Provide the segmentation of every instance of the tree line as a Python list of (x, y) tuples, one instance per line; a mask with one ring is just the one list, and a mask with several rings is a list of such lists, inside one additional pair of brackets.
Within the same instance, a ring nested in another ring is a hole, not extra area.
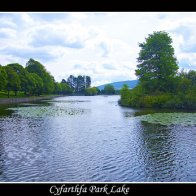
[(34, 95), (38, 96), (44, 94), (70, 94), (74, 92), (84, 92), (85, 88), (90, 88), (91, 80), (90, 76), (81, 76), (75, 77), (71, 74), (67, 80), (67, 81), (63, 78), (61, 82), (56, 82), (54, 78), (46, 69), (41, 63), (33, 59), (31, 59), (27, 62), (25, 67), (17, 63), (9, 64), (5, 66), (0, 65), (0, 91), (6, 91), (9, 98), (11, 93), (9, 92), (14, 91), (16, 97), (19, 91), (24, 93), (25, 96), (30, 96)]
[(120, 93), (116, 90), (115, 89), (113, 85), (109, 84), (107, 85), (105, 85), (103, 90), (100, 90), (100, 89), (96, 87), (86, 88), (85, 91), (85, 95), (89, 96), (98, 95), (111, 95), (118, 94)]
[(137, 107), (148, 107), (167, 108), (196, 109), (196, 71), (192, 70), (187, 72), (183, 70), (178, 72), (180, 66), (178, 66), (176, 57), (174, 55), (174, 49), (172, 46), (172, 40), (168, 33), (163, 31), (158, 31), (151, 34), (146, 38), (144, 43), (139, 43), (140, 50), (139, 55), (137, 59), (138, 64), (135, 72), (139, 80), (139, 84), (134, 88), (130, 90), (126, 85), (122, 88), (120, 93), (121, 95), (120, 104), (124, 106)]
[(23, 92), (25, 96), (39, 96), (43, 94), (51, 94), (66, 95), (70, 94), (77, 95), (85, 95), (89, 96), (98, 95), (104, 94), (109, 95), (115, 94), (116, 92), (113, 85), (106, 85), (105, 88), (101, 91), (96, 87), (91, 87), (91, 77), (89, 76), (81, 75), (77, 76), (71, 75), (66, 80), (64, 79), (60, 82), (56, 82), (54, 78), (46, 69), (41, 63), (31, 58), (30, 58), (25, 67), (17, 63), (12, 63), (5, 66), (0, 65), (0, 91), (7, 91), (7, 96), (10, 97), (10, 92), (14, 92), (16, 97), (18, 92)]

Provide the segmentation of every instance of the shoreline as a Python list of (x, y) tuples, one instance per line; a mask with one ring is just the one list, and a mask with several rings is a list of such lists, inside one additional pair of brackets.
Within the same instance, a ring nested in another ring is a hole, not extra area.
[(39, 96), (29, 97), (13, 98), (0, 98), (0, 105), (5, 104), (12, 104), (19, 103), (32, 102), (41, 100), (45, 99), (49, 99), (63, 96), (61, 95), (48, 95), (44, 96)]

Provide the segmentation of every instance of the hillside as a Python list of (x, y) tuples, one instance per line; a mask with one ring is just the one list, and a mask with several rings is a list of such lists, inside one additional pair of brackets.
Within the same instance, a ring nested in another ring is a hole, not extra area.
[[(126, 84), (130, 87), (128, 88), (133, 88), (138, 84), (138, 80), (129, 80), (125, 81), (122, 81), (110, 83), (108, 83), (112, 85), (113, 85), (116, 90), (117, 90), (121, 89), (124, 84)], [(105, 85), (109, 85), (108, 84), (104, 84), (104, 85), (97, 86), (97, 88), (100, 88), (98, 89), (103, 90), (105, 86)]]

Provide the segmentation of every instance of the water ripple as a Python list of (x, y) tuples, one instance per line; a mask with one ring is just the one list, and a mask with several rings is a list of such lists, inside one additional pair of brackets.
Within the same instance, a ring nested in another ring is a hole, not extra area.
[[(84, 97), (71, 97), (57, 98), (50, 101), (46, 101), (36, 104), (20, 104), (10, 109), (14, 112), (6, 116), (0, 117), (0, 181), (29, 181), (33, 182), (40, 181), (64, 181), (68, 182), (85, 181), (93, 181), (140, 182), (153, 181), (157, 182), (168, 181), (196, 181), (196, 129), (193, 122), (195, 115), (187, 117), (191, 119), (191, 124), (171, 123), (164, 125), (142, 121), (136, 114), (138, 111), (127, 108), (122, 108), (116, 104), (119, 98), (118, 96), (110, 96)], [(180, 114), (184, 118), (187, 116)]]

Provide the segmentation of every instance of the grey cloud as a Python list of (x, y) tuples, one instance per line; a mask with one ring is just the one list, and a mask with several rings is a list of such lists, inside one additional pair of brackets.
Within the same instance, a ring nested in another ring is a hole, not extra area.
[(182, 35), (185, 42), (183, 45), (180, 45), (180, 48), (182, 52), (189, 53), (195, 53), (196, 51), (196, 46), (194, 42), (193, 44), (190, 40), (190, 37), (191, 39), (193, 33), (191, 27), (184, 25), (180, 25), (182, 26), (179, 26), (170, 32), (176, 33), (174, 34)]
[(21, 49), (8, 47), (4, 49), (2, 49), (0, 50), (1, 54), (10, 55), (11, 55), (21, 58), (28, 58), (26, 59), (32, 58), (39, 59), (45, 61), (49, 61), (55, 58), (54, 56), (45, 51), (36, 50), (34, 49), (30, 50), (26, 49)]
[(83, 66), (79, 64), (75, 64), (74, 67), (74, 69), (79, 69)]
[(105, 63), (104, 65), (103, 63), (103, 67), (106, 69), (110, 70), (114, 70), (115, 69), (114, 65)]
[(33, 42), (32, 40), (31, 44), (36, 47), (51, 46), (49, 45), (56, 46), (61, 46), (70, 48), (79, 49), (83, 48), (85, 44), (84, 41), (83, 41), (78, 38), (77, 37), (74, 41), (70, 40), (67, 40), (65, 36), (64, 38), (63, 35), (58, 35), (54, 33), (50, 32), (48, 32), (45, 30), (40, 30), (42, 31), (38, 31), (33, 37)]
[(196, 51), (196, 45), (194, 44), (189, 45), (191, 44), (187, 45), (185, 45), (180, 47), (180, 50), (181, 48), (182, 52), (189, 53), (195, 53)]
[(185, 67), (189, 66), (190, 62), (188, 59), (181, 59), (179, 62), (179, 66), (184, 67)]
[(195, 65), (188, 59), (181, 59), (179, 62), (180, 69), (181, 68), (187, 69), (196, 70), (196, 65)]
[(182, 35), (185, 40), (188, 40), (191, 34), (191, 28), (185, 25), (181, 25), (176, 28), (170, 31), (173, 32), (174, 32), (174, 33)]

